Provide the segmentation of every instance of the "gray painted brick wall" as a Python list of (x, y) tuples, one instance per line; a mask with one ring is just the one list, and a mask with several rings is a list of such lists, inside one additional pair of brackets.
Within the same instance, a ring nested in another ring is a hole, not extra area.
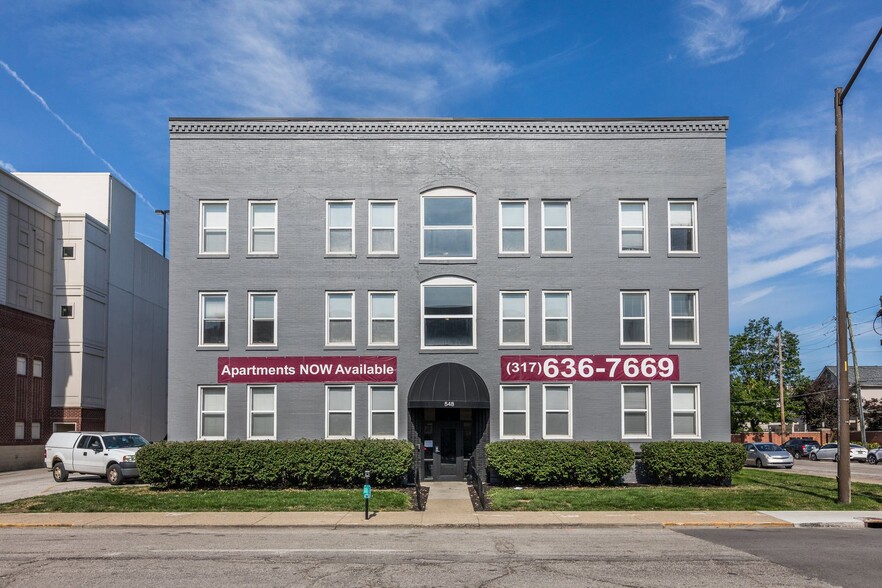
[[(701, 384), (701, 434), (704, 439), (729, 440), (729, 420), (725, 143), (726, 119), (658, 121), (514, 121), (508, 126), (480, 120), (465, 128), (456, 121), (403, 121), (386, 123), (367, 121), (172, 121), (169, 322), (169, 440), (195, 439), (197, 432), (197, 386), (216, 383), (219, 355), (397, 355), (399, 372), (398, 429), (401, 439), (407, 436), (407, 393), (411, 382), (425, 367), (447, 361), (462, 363), (481, 373), (491, 393), (491, 439), (499, 438), (500, 355), (512, 354), (679, 354), (681, 382)], [(420, 282), (441, 275), (463, 276), (477, 282), (477, 352), (452, 353), (420, 351)], [(440, 186), (464, 187), (477, 193), (477, 262), (419, 262), (420, 192)], [(573, 387), (574, 439), (621, 439), (621, 384), (577, 381)], [(324, 387), (320, 384), (278, 384), (278, 439), (324, 436)], [(499, 290), (526, 289), (530, 291), (530, 349), (513, 352), (498, 348)], [(541, 348), (541, 292), (545, 289), (573, 290), (573, 346), (569, 350)], [(278, 290), (278, 350), (246, 350), (248, 290)], [(398, 290), (400, 348), (377, 350), (367, 348), (368, 290)], [(572, 257), (552, 258), (540, 256), (540, 204), (543, 199), (570, 199), (572, 219)], [(673, 289), (699, 290), (700, 347), (673, 349), (668, 342), (668, 292)], [(355, 290), (355, 348), (343, 351), (324, 348), (325, 290)], [(398, 200), (399, 257), (391, 259), (367, 257), (368, 199)], [(529, 200), (529, 258), (498, 257), (498, 201), (513, 198)], [(651, 346), (624, 350), (619, 343), (619, 291), (629, 289), (649, 290)], [(649, 199), (649, 256), (624, 259), (618, 252), (618, 201), (633, 198)], [(247, 257), (247, 200), (278, 199), (278, 258)], [(229, 200), (229, 256), (222, 259), (198, 258), (199, 200)], [(198, 292), (228, 290), (228, 350), (198, 350)], [(667, 200), (697, 199), (699, 254), (674, 258), (667, 253)], [(355, 199), (355, 258), (325, 257), (325, 202), (329, 199)], [(655, 440), (671, 438), (670, 383), (655, 382), (651, 392), (652, 435)], [(246, 385), (227, 387), (227, 437), (245, 439), (247, 415)], [(533, 382), (530, 397), (530, 429), (532, 438), (542, 438), (542, 385)], [(356, 385), (356, 437), (367, 436), (367, 383)]]

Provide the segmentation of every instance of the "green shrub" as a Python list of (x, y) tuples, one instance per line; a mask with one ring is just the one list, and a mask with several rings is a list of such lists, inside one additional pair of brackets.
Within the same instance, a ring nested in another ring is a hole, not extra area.
[(598, 441), (558, 441), (518, 440), (493, 442), (486, 446), (488, 464), (505, 484), (542, 486), (555, 485), (609, 485), (618, 483), (634, 464), (634, 454), (627, 443)]
[(741, 470), (746, 460), (746, 451), (743, 445), (726, 442), (669, 441), (648, 442), (641, 445), (643, 467), (650, 478), (660, 483), (678, 485), (728, 484), (734, 474)]
[(409, 441), (364, 439), (360, 440), (232, 441), (160, 442), (139, 449), (137, 461), (142, 480), (156, 488), (183, 489), (210, 488), (276, 488), (295, 487), (306, 488), (362, 485), (365, 470), (371, 470), (371, 484), (378, 486), (399, 486), (413, 464), (413, 446)]

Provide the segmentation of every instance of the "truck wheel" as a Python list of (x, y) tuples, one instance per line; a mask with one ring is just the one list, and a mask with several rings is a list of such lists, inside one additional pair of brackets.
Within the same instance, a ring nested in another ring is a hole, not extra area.
[(68, 478), (68, 473), (63, 463), (58, 461), (53, 467), (52, 472), (54, 480), (59, 483), (66, 482)]
[(108, 467), (106, 475), (108, 482), (112, 485), (121, 485), (124, 480), (120, 466), (116, 464), (114, 464)]

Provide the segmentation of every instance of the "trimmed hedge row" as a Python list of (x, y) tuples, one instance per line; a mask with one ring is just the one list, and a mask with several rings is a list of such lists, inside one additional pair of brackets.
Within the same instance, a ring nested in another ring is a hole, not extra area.
[(647, 474), (658, 483), (664, 484), (681, 485), (728, 484), (734, 474), (741, 470), (746, 460), (746, 451), (743, 445), (726, 442), (663, 441), (642, 444), (641, 449), (643, 466)]
[(148, 445), (138, 450), (137, 461), (142, 481), (157, 488), (186, 489), (275, 488), (294, 487), (305, 488), (351, 486), (363, 484), (365, 470), (371, 470), (371, 484), (378, 486), (399, 486), (413, 464), (413, 446), (409, 441), (363, 439), (359, 440), (236, 441), (161, 442)]
[(599, 441), (567, 441), (516, 440), (489, 443), (486, 447), (488, 464), (502, 479), (506, 484), (542, 486), (555, 485), (609, 485), (618, 483), (634, 464), (634, 454), (627, 443)]

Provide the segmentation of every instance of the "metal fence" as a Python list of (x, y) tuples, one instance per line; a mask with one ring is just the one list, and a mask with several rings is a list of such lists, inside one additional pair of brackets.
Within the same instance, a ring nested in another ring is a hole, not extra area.
[(487, 506), (486, 496), (484, 483), (479, 474), (477, 473), (474, 462), (474, 455), (467, 460), (467, 475), (478, 497), (480, 504), (482, 510), (486, 510)]

